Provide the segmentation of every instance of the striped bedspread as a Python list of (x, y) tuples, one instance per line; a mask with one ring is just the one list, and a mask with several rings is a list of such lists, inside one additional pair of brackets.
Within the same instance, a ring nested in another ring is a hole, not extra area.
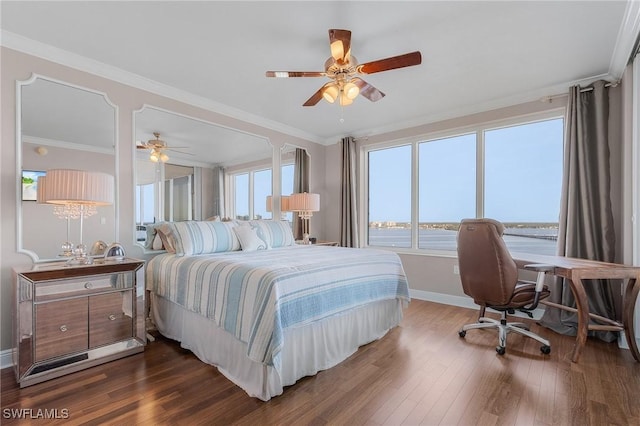
[(207, 317), (243, 342), (247, 343), (249, 359), (269, 365), (278, 364), (277, 357), (282, 345), (283, 329), (300, 326), (373, 301), (397, 299), (409, 302), (408, 285), (398, 254), (384, 250), (315, 246), (291, 246), (270, 250), (246, 252), (237, 251), (205, 255), (178, 257), (172, 254), (160, 255), (148, 262), (146, 273), (147, 289), (189, 310)]

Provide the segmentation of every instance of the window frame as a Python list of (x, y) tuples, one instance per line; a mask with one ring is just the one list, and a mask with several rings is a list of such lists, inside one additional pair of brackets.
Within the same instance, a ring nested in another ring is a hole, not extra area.
[[(476, 217), (483, 217), (485, 202), (484, 195), (485, 184), (484, 180), (485, 172), (485, 132), (510, 127), (557, 119), (564, 119), (563, 127), (566, 128), (566, 107), (557, 107), (544, 111), (510, 116), (498, 119), (440, 130), (363, 146), (359, 150), (359, 169), (358, 178), (360, 213), (360, 247), (366, 247), (386, 249), (401, 253), (457, 258), (456, 251), (419, 248), (419, 229), (418, 225), (419, 213), (419, 144), (426, 142), (471, 134), (476, 134)], [(368, 180), (369, 172), (368, 152), (410, 144), (412, 154), (411, 169), (411, 248), (406, 248), (383, 246), (372, 246), (368, 245), (369, 233), (369, 184)], [(565, 134), (563, 130), (563, 145)]]

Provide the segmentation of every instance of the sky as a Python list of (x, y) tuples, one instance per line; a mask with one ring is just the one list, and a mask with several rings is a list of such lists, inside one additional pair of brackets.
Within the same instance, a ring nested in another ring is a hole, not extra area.
[[(563, 141), (563, 118), (485, 131), (485, 169), (484, 212), (480, 216), (493, 218), (505, 222), (558, 222), (562, 173)], [(419, 222), (458, 222), (463, 218), (476, 216), (476, 134), (472, 133), (455, 137), (417, 143), (418, 160)], [(369, 221), (411, 222), (411, 144), (369, 152)]]

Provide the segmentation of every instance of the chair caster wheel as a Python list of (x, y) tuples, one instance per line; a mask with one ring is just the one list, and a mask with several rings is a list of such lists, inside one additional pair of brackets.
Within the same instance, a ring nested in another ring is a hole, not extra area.
[(551, 351), (551, 347), (546, 345), (542, 345), (544, 346), (541, 346), (540, 351), (544, 354), (549, 354)]
[(464, 330), (460, 330), (458, 334), (459, 334), (459, 337), (464, 338), (466, 335), (466, 331)]
[(501, 346), (497, 346), (499, 347), (496, 347), (496, 352), (500, 355), (504, 355), (506, 351), (506, 348)]

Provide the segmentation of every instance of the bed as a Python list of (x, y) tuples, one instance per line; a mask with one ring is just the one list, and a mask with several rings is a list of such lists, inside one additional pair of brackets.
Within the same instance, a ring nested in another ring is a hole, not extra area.
[(336, 365), (354, 353), (360, 346), (382, 337), (402, 320), (403, 310), (409, 301), (407, 280), (399, 258), (394, 252), (372, 249), (360, 249), (296, 244), (287, 222), (262, 220), (242, 222), (186, 222), (167, 224), (160, 231), (169, 253), (158, 255), (148, 262), (146, 269), (146, 286), (150, 294), (151, 318), (160, 333), (179, 342), (203, 361), (212, 365), (251, 396), (265, 401), (282, 393), (284, 388), (300, 379)]

